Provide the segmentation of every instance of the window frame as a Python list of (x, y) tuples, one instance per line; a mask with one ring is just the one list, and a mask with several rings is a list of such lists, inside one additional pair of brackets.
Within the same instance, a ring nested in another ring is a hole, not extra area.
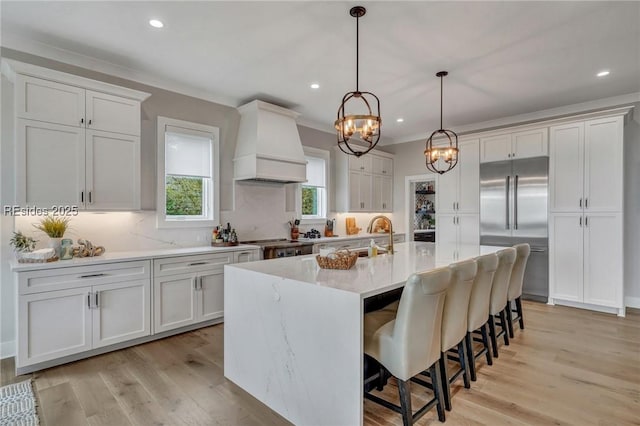
[[(157, 228), (170, 229), (209, 227), (215, 226), (220, 220), (220, 166), (219, 147), (220, 143), (218, 127), (165, 117), (157, 116), (157, 185), (156, 208), (156, 222)], [(189, 131), (209, 134), (211, 138), (211, 151), (212, 155), (211, 172), (211, 183), (203, 182), (203, 196), (206, 200), (210, 214), (208, 218), (199, 215), (197, 219), (190, 219), (186, 217), (179, 219), (167, 219), (166, 212), (166, 172), (165, 165), (166, 155), (165, 150), (166, 138), (165, 134), (167, 126), (184, 129), (187, 135)]]
[(324, 216), (312, 217), (303, 218), (302, 211), (302, 188), (306, 183), (299, 183), (296, 193), (296, 214), (300, 219), (302, 224), (306, 225), (319, 224), (325, 224), (328, 219), (330, 210), (330, 186), (331, 182), (330, 167), (330, 151), (311, 147), (303, 146), (303, 149), (305, 157), (312, 157), (324, 160), (325, 168), (325, 198), (324, 202), (325, 206)]

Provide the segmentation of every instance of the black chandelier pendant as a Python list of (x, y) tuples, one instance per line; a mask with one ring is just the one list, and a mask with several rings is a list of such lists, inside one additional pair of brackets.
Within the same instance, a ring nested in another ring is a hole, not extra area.
[[(426, 147), (424, 153), (426, 160), (426, 168), (433, 173), (443, 174), (451, 170), (457, 165), (459, 156), (458, 139), (457, 135), (454, 131), (443, 128), (443, 78), (448, 75), (448, 71), (440, 71), (435, 75), (441, 79), (440, 120), (440, 129), (433, 132), (426, 142)], [(438, 144), (438, 146), (434, 146), (434, 136), (443, 139), (442, 144)]]
[[(365, 15), (366, 9), (361, 6), (356, 6), (350, 9), (350, 15), (356, 18), (356, 90), (345, 94), (338, 110), (337, 119), (334, 124), (337, 131), (338, 146), (343, 153), (359, 157), (371, 151), (377, 144), (380, 138), (381, 119), (380, 112), (380, 102), (377, 96), (370, 92), (363, 92), (359, 90), (359, 18)], [(357, 143), (351, 138), (355, 136), (361, 143)]]

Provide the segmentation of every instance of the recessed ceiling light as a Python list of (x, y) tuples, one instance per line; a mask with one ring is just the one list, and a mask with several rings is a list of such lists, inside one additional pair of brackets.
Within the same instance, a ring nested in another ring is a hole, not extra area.
[(396, 120), (399, 124), (400, 123), (404, 122), (404, 119), (403, 118), (399, 118)]
[(311, 89), (319, 89), (320, 87), (321, 86), (317, 83), (312, 83), (310, 86)]
[(604, 70), (602, 71), (598, 73), (597, 72), (597, 77), (602, 77), (606, 76), (610, 74), (610, 71), (606, 70)]
[(155, 28), (162, 28), (164, 25), (162, 21), (155, 19), (151, 19), (149, 22), (150, 25)]

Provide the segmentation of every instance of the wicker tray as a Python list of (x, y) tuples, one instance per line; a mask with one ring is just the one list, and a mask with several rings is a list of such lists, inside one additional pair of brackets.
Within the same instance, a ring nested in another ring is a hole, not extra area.
[(225, 247), (236, 246), (240, 244), (237, 242), (221, 242), (219, 243), (213, 242), (212, 241), (211, 246), (216, 247)]
[(321, 269), (335, 269), (346, 270), (352, 268), (355, 264), (358, 258), (358, 253), (352, 253), (348, 250), (344, 249), (335, 252), (325, 257), (318, 255), (316, 257), (317, 262)]

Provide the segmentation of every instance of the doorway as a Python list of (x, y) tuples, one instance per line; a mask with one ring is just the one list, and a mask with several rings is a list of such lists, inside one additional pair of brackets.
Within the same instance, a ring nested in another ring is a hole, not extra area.
[(436, 242), (436, 204), (437, 176), (433, 174), (425, 174), (423, 175), (407, 176), (405, 179), (406, 204), (405, 208), (407, 229), (407, 241), (421, 241)]

